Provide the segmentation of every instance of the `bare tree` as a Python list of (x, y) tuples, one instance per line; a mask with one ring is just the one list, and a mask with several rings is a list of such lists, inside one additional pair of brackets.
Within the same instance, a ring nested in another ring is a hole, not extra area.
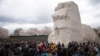
[(20, 34), (23, 29), (21, 28), (17, 28), (16, 30), (15, 28), (14, 35), (15, 36), (20, 36)]
[(5, 28), (0, 27), (0, 38), (8, 38), (8, 30)]
[(14, 36), (27, 36), (40, 35), (49, 35), (51, 33), (52, 29), (49, 27), (44, 27), (44, 29), (39, 30), (35, 28), (31, 28), (27, 30), (24, 30), (20, 28), (17, 28), (14, 32)]
[(45, 26), (44, 29), (40, 30), (41, 35), (49, 35), (50, 34), (52, 30), (51, 27), (49, 27)]
[(31, 29), (27, 30), (27, 34), (30, 36), (39, 34), (38, 33), (38, 30), (35, 28), (29, 28)]
[(49, 35), (51, 33), (52, 29), (49, 27), (44, 27), (44, 29), (39, 30), (35, 28), (29, 28), (31, 29), (27, 30), (27, 34), (30, 36), (35, 35)]

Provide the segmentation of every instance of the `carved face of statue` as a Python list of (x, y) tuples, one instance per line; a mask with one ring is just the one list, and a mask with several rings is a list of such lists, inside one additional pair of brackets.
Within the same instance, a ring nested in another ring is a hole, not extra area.
[(67, 16), (68, 12), (68, 9), (67, 8), (63, 8), (61, 9), (56, 11), (52, 16), (54, 20), (61, 19), (65, 19), (68, 15)]
[(77, 6), (74, 2), (70, 1), (70, 2), (61, 3), (56, 7), (55, 12), (52, 16), (54, 20), (54, 21), (60, 19), (64, 19), (69, 16), (68, 14), (70, 9), (72, 9), (72, 6), (78, 7)]

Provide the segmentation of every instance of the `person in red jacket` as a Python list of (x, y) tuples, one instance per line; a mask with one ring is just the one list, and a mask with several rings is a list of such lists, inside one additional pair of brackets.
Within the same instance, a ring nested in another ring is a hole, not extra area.
[(43, 51), (44, 51), (45, 47), (43, 43), (41, 42), (39, 45), (39, 49), (38, 47), (39, 51), (40, 56)]

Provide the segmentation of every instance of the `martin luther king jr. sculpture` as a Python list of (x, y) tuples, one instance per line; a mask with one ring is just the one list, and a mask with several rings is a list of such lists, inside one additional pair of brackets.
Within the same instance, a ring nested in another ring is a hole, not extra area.
[(83, 24), (81, 24), (81, 21), (79, 12), (77, 4), (76, 4), (72, 1), (67, 2), (59, 3), (57, 7), (55, 8), (55, 12), (52, 16), (54, 23), (54, 28), (53, 32), (49, 35), (48, 40), (48, 42), (53, 42), (57, 44), (59, 42), (64, 43), (66, 45), (71, 41), (76, 41), (80, 43), (80, 42), (87, 41), (94, 41), (99, 42), (100, 40), (94, 30), (90, 27)]

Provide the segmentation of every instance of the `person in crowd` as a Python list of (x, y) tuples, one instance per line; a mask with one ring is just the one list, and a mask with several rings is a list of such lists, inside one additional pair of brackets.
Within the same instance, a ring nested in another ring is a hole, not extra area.
[(56, 56), (57, 55), (56, 50), (57, 52), (56, 44), (54, 43), (50, 43), (50, 51), (52, 55), (52, 56)]
[(60, 41), (58, 44), (52, 43), (54, 42), (50, 43), (46, 42), (36, 41), (35, 40), (31, 42), (26, 41), (16, 42), (6, 43), (0, 42), (0, 56), (100, 56), (100, 43), (92, 42), (88, 41), (88, 42), (79, 43), (75, 41), (69, 42), (68, 47), (65, 47), (64, 43), (61, 44)]

